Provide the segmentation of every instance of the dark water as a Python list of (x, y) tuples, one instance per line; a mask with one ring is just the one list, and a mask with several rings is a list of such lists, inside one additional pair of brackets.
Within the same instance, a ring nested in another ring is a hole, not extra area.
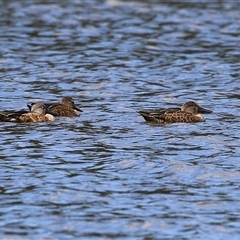
[[(26, 124), (2, 123), (0, 143), (0, 239), (145, 239), (240, 239), (240, 137), (240, 103), (240, 3), (233, 1), (208, 3), (204, 1), (196, 1), (177, 3), (173, 1), (102, 1), (98, 0), (70, 1), (8, 1), (0, 0), (0, 109), (22, 109), (31, 101), (58, 101), (64, 96), (72, 96), (84, 113), (78, 118), (61, 118), (52, 123)], [(170, 125), (150, 126), (135, 112), (141, 108), (150, 108), (179, 106), (189, 100), (193, 100), (215, 113), (205, 115), (206, 122), (194, 124), (179, 123)]]

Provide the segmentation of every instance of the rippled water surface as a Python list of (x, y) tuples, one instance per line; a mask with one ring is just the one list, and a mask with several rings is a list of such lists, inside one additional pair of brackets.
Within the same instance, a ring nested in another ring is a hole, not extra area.
[[(173, 1), (130, 1), (108, 0), (56, 1), (38, 0), (30, 1), (0, 0), (0, 109), (24, 109), (30, 101), (58, 101), (64, 96), (71, 96), (84, 112), (78, 118), (58, 118), (56, 122), (31, 124), (1, 123), (0, 156), (0, 239), (15, 239), (225, 239), (240, 239), (240, 141), (239, 137), (240, 121), (240, 44), (240, 3), (232, 1), (177, 3)], [(204, 107), (213, 110), (213, 114), (205, 114), (206, 122), (193, 124), (177, 123), (154, 126), (146, 123), (136, 111), (142, 108), (151, 108), (179, 106), (190, 99)]]

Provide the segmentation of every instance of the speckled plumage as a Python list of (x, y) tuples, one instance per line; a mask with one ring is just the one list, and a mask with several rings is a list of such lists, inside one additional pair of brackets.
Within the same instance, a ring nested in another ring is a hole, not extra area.
[(49, 114), (43, 114), (31, 112), (29, 113), (27, 113), (19, 116), (11, 120), (13, 122), (25, 123), (28, 122), (44, 122), (53, 121), (55, 120), (53, 116)]
[(4, 111), (0, 113), (0, 120), (6, 122), (15, 122), (19, 123), (34, 122), (42, 122), (53, 121), (56, 119), (50, 114), (46, 114), (47, 109), (45, 105), (40, 103), (36, 103), (31, 106), (31, 112), (23, 111)]
[(3, 110), (5, 111), (1, 111), (0, 114), (0, 121), (3, 122), (8, 122), (10, 118), (13, 118), (22, 114), (28, 113), (28, 111), (24, 110)]
[[(46, 106), (49, 112), (51, 112), (51, 114), (55, 114), (57, 116), (72, 117), (79, 116), (82, 111), (82, 110), (77, 107), (74, 102), (72, 98), (67, 96), (63, 97), (60, 103), (44, 103)], [(31, 105), (28, 106), (31, 107)]]
[(186, 123), (201, 122), (205, 121), (204, 117), (200, 114), (198, 113), (209, 113), (212, 111), (203, 108), (199, 106), (199, 105), (192, 101), (191, 101), (184, 103), (181, 108), (182, 109), (176, 108), (163, 109), (155, 110), (141, 110), (138, 112), (147, 122), (160, 123), (167, 123), (184, 122)]

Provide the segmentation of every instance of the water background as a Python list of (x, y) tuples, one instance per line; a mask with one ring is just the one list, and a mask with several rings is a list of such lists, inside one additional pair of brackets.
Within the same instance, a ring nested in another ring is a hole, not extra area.
[[(195, 1), (187, 2), (165, 1), (71, 0), (67, 1), (27, 0), (0, 0), (0, 109), (24, 109), (30, 101), (60, 101), (63, 96), (71, 96), (83, 111), (82, 116), (74, 118), (60, 118), (50, 123), (25, 124), (1, 123), (0, 152), (0, 239), (12, 240), (33, 239), (53, 240), (58, 239), (142, 239), (146, 240), (161, 239), (240, 239), (240, 141), (239, 137), (240, 123), (240, 3), (236, 1)], [(190, 100), (195, 101), (202, 106), (212, 110), (213, 114), (205, 114), (206, 122), (194, 124), (177, 123), (154, 126), (147, 124), (136, 111), (143, 108), (174, 107)]]

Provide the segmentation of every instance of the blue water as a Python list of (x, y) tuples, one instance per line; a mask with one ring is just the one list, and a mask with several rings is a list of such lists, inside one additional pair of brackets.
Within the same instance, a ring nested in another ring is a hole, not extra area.
[[(28, 1), (6, 1), (0, 0), (0, 87), (1, 91), (0, 109), (24, 109), (30, 101), (60, 101), (63, 96), (71, 96), (84, 113), (78, 118), (58, 118), (55, 122), (19, 124), (11, 123), (1, 123), (0, 154), (0, 239), (12, 240), (27, 239), (171, 239), (240, 239), (240, 197), (239, 188), (240, 182), (239, 95), (240, 57), (239, 50), (240, 34), (240, 3), (231, 1), (210, 3), (194, 1), (187, 3), (152, 1), (102, 1), (96, 0), (57, 2), (40, 0)], [(141, 108), (176, 107), (189, 100), (195, 101), (202, 106), (212, 110), (213, 114), (205, 114), (205, 122), (193, 124), (177, 123), (154, 126), (148, 124), (136, 113)]]

